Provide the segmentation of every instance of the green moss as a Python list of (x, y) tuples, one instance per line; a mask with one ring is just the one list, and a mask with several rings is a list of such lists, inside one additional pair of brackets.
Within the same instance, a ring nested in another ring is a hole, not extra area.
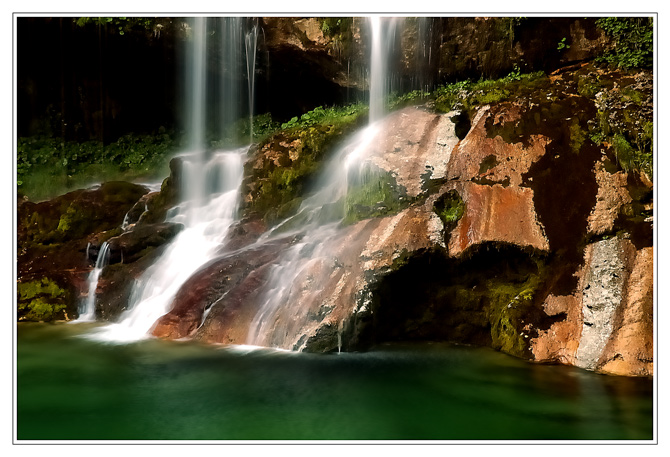
[(546, 258), (536, 251), (524, 250), (510, 244), (490, 242), (474, 246), (458, 259), (450, 258), (439, 252), (424, 252), (407, 255), (394, 265), (392, 271), (380, 281), (373, 292), (372, 311), (375, 316), (374, 340), (378, 342), (397, 340), (443, 340), (488, 346), (519, 357), (529, 357), (529, 342), (537, 330), (536, 326), (546, 324), (545, 320), (550, 319), (541, 309), (541, 290), (550, 276)]
[(629, 88), (631, 87), (627, 87), (621, 90), (621, 96), (623, 101), (631, 101), (637, 105), (641, 106), (644, 99), (644, 95), (642, 92)]
[(517, 97), (549, 84), (548, 78), (541, 72), (522, 74), (517, 66), (512, 72), (503, 78), (492, 80), (480, 80), (476, 82), (467, 80), (442, 86), (435, 90), (433, 94), (435, 109), (441, 112), (448, 112), (458, 108), (468, 111), (476, 107), (491, 104), (499, 103), (513, 96)]
[(527, 281), (520, 283), (503, 283), (494, 279), (487, 282), (489, 307), (488, 308), (488, 316), (491, 327), (491, 333), (492, 347), (506, 353), (520, 357), (524, 356), (528, 345), (523, 331), (524, 320), (527, 316), (528, 310), (532, 307), (535, 294), (539, 286), (541, 274), (537, 273), (528, 276)]
[(354, 131), (364, 120), (367, 109), (358, 104), (345, 107), (324, 109), (319, 108), (307, 113), (301, 117), (284, 124), (285, 129), (274, 134), (258, 147), (259, 152), (272, 151), (272, 159), (261, 158), (264, 164), (260, 167), (248, 169), (248, 174), (255, 187), (252, 193), (252, 201), (247, 209), (263, 214), (266, 222), (272, 224), (293, 214), (298, 207), (301, 200), (306, 194), (319, 171), (325, 158), (344, 137)]
[(586, 132), (581, 128), (578, 120), (574, 119), (570, 125), (569, 132), (570, 130), (570, 146), (573, 153), (579, 153), (580, 150), (586, 138)]
[(466, 208), (466, 204), (465, 203), (456, 190), (450, 190), (435, 201), (433, 208), (434, 212), (439, 216), (443, 223), (445, 231), (445, 233), (449, 233), (456, 225), (465, 212)]
[(581, 96), (589, 98), (594, 98), (597, 93), (602, 89), (603, 85), (598, 75), (580, 75), (578, 78), (578, 92)]
[(66, 302), (68, 295), (67, 291), (61, 288), (52, 280), (48, 278), (42, 278), (44, 279), (25, 282), (20, 282), (17, 284), (18, 306), (19, 319), (30, 321), (48, 321), (56, 319), (59, 313), (67, 307)]
[(409, 201), (404, 190), (396, 182), (395, 178), (388, 172), (378, 169), (367, 171), (360, 181), (349, 188), (345, 200), (345, 209), (344, 224), (350, 224), (360, 220), (394, 214), (409, 205)]

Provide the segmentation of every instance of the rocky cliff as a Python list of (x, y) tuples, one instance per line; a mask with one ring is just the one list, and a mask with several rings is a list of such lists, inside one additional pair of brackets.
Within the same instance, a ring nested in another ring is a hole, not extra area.
[[(289, 298), (269, 313), (261, 310), (268, 298), (264, 287), (282, 258), (305, 244), (306, 233), (288, 230), (264, 237), (274, 225), (296, 214), (328, 159), (362, 123), (361, 117), (344, 126), (338, 124), (284, 129), (250, 148), (243, 185), (241, 216), (220, 250), (220, 255), (196, 272), (177, 292), (169, 312), (158, 320), (151, 332), (159, 338), (190, 338), (217, 344), (246, 344), (260, 312), (264, 313), (261, 344), (308, 351), (363, 350), (386, 341), (442, 341), (486, 345), (527, 360), (572, 365), (602, 373), (633, 376), (653, 376), (653, 190), (651, 164), (631, 155), (631, 143), (641, 151), (649, 151), (653, 76), (647, 71), (612, 71), (581, 63), (530, 79), (510, 78), (503, 87), (462, 89), (449, 104), (440, 96), (391, 112), (381, 124), (366, 159), (375, 176), (349, 193), (334, 209), (345, 216), (311, 252), (309, 260), (292, 279)], [(166, 211), (178, 201), (180, 166), (175, 160), (160, 192), (125, 183), (107, 183), (97, 190), (79, 191), (45, 203), (19, 202), (19, 318), (29, 320), (72, 319), (86, 289), (83, 284), (103, 240), (110, 244), (111, 262), (99, 279), (96, 315), (101, 320), (116, 320), (127, 305), (132, 280), (143, 272), (181, 227), (163, 222)], [(455, 53), (454, 46), (467, 49), (460, 75), (473, 71), (504, 72), (513, 60), (524, 58), (531, 68), (568, 64), (588, 57), (607, 41), (589, 22), (556, 20), (556, 32), (545, 31), (536, 38), (552, 41), (566, 29), (574, 40), (569, 52), (543, 60), (523, 30), (526, 25), (476, 18), (429, 24), (438, 55)], [(344, 38), (343, 31), (329, 35), (315, 19), (293, 20), (265, 19), (267, 48), (319, 62), (342, 60), (333, 47), (335, 37)], [(406, 63), (416, 60), (415, 36), (408, 32), (400, 38)], [(334, 63), (326, 80), (343, 88), (349, 83)], [(354, 21), (348, 40), (361, 39)]]

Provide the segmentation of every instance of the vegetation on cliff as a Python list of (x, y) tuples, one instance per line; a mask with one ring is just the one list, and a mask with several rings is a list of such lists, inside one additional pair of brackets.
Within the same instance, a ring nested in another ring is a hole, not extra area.
[(282, 129), (271, 135), (257, 146), (255, 156), (247, 165), (246, 175), (251, 191), (248, 195), (248, 209), (263, 215), (267, 223), (273, 223), (292, 214), (299, 206), (315, 176), (330, 151), (342, 140), (344, 135), (350, 133), (364, 121), (367, 107), (359, 103), (347, 106), (327, 108), (318, 107), (298, 117), (294, 117), (282, 125)]
[(596, 23), (614, 42), (614, 48), (597, 57), (595, 61), (623, 69), (640, 68), (651, 68), (653, 63), (653, 19), (649, 17), (608, 17), (598, 19)]

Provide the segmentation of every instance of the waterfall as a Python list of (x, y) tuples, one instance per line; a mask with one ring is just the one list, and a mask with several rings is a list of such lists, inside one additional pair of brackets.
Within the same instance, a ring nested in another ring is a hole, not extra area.
[[(192, 23), (192, 38), (190, 42), (187, 76), (189, 100), (187, 117), (190, 121), (190, 150), (182, 154), (175, 160), (181, 160), (182, 180), (181, 199), (179, 205), (168, 211), (167, 222), (183, 224), (184, 228), (172, 241), (157, 260), (134, 282), (129, 301), (129, 307), (122, 315), (119, 322), (98, 329), (91, 337), (98, 340), (124, 342), (145, 338), (157, 320), (168, 311), (177, 292), (193, 273), (217, 255), (237, 214), (240, 198), (240, 188), (243, 176), (243, 166), (249, 145), (237, 149), (208, 151), (205, 144), (205, 115), (210, 98), (207, 89), (207, 46), (208, 26), (206, 18), (195, 18)], [(243, 53), (234, 47), (242, 42), (236, 38), (243, 34), (243, 18), (222, 18), (218, 28), (223, 36), (220, 49), (222, 66), (228, 73), (226, 80), (229, 85), (219, 89), (220, 100), (213, 100), (221, 106), (226, 106), (226, 113), (221, 120), (222, 124), (229, 123), (241, 117), (237, 99), (232, 96), (237, 90), (234, 72), (242, 66), (238, 60)], [(238, 108), (237, 116), (233, 115), (232, 108)], [(226, 97), (231, 95), (233, 106)], [(227, 125), (221, 125), (222, 133)]]
[(370, 17), (370, 32), (371, 36), (369, 81), (370, 105), (370, 124), (384, 118), (386, 97), (390, 91), (392, 83), (392, 75), (388, 68), (389, 64), (388, 57), (392, 50), (395, 42), (395, 38), (397, 19), (393, 18)]
[[(130, 307), (121, 317), (120, 322), (103, 328), (96, 336), (100, 339), (114, 341), (133, 341), (145, 337), (157, 319), (167, 312), (175, 295), (186, 280), (203, 265), (216, 256), (229, 228), (234, 221), (239, 202), (239, 189), (242, 179), (244, 158), (248, 148), (244, 147), (234, 151), (216, 151), (200, 170), (202, 180), (214, 189), (205, 204), (199, 206), (193, 202), (185, 202), (171, 213), (168, 221), (185, 224), (185, 228), (178, 234), (158, 260), (134, 283), (130, 298)], [(184, 163), (195, 169), (192, 155), (183, 157)]]
[(96, 293), (99, 277), (104, 267), (108, 264), (109, 256), (108, 242), (103, 242), (100, 248), (94, 269), (91, 272), (88, 277), (88, 291), (86, 299), (81, 302), (79, 308), (79, 317), (75, 322), (89, 322), (95, 320), (95, 307)]
[(247, 69), (248, 80), (249, 108), (249, 120), (250, 142), (253, 142), (253, 122), (254, 102), (255, 104), (254, 96), (256, 55), (258, 32), (258, 26), (254, 25), (245, 37), (245, 45)]
[(394, 26), (395, 21), (374, 17), (370, 19), (372, 41), (371, 46), (370, 81), (370, 124), (345, 141), (325, 167), (317, 184), (315, 193), (304, 200), (296, 215), (281, 223), (270, 234), (281, 231), (285, 227), (299, 226), (294, 232), (299, 235), (299, 240), (284, 252), (280, 260), (273, 268), (266, 284), (261, 307), (251, 323), (245, 344), (256, 346), (266, 346), (293, 349), (291, 335), (297, 332), (306, 313), (300, 309), (311, 296), (317, 296), (321, 289), (321, 285), (311, 283), (310, 272), (336, 261), (332, 256), (331, 243), (336, 242), (341, 233), (341, 221), (345, 217), (347, 192), (353, 186), (359, 186), (373, 175), (366, 158), (374, 149), (384, 116), (384, 105), (388, 88), (387, 57), (388, 49), (384, 41)]

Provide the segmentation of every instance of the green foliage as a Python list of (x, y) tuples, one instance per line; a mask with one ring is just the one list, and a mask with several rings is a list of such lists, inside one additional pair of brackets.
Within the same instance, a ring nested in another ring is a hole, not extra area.
[(415, 90), (401, 95), (395, 92), (390, 95), (388, 103), (389, 110), (393, 110), (412, 105), (422, 103), (430, 96), (430, 92), (419, 90)]
[(281, 124), (281, 129), (302, 129), (321, 124), (329, 124), (348, 123), (367, 111), (368, 107), (360, 102), (341, 107), (330, 107), (324, 108), (320, 106), (298, 117), (294, 117), (286, 122)]
[(634, 169), (643, 170), (651, 177), (653, 173), (653, 156), (651, 152), (645, 152), (641, 150), (633, 148), (626, 138), (623, 134), (615, 134), (612, 139), (612, 146), (618, 163), (626, 172)]
[(597, 19), (596, 24), (613, 40), (615, 45), (613, 49), (598, 57), (595, 61), (623, 69), (636, 68), (651, 68), (653, 63), (653, 19), (649, 17), (608, 17)]
[(510, 44), (510, 47), (512, 47), (516, 37), (516, 32), (519, 27), (527, 18), (525, 17), (502, 17), (498, 19), (499, 23), (498, 30), (500, 35), (502, 35), (502, 38), (508, 40)]
[(571, 46), (566, 43), (566, 37), (564, 37), (558, 42), (557, 49), (557, 50), (561, 51), (565, 49), (569, 49), (570, 47)]
[(325, 37), (330, 39), (329, 47), (331, 48), (335, 55), (339, 57), (343, 54), (348, 56), (353, 40), (352, 26), (353, 24), (353, 17), (324, 17), (318, 19), (321, 25), (321, 29)]
[(435, 98), (435, 106), (438, 111), (446, 112), (456, 109), (469, 109), (476, 106), (498, 103), (507, 99), (513, 94), (517, 94), (525, 89), (531, 89), (547, 80), (542, 72), (538, 72), (523, 74), (517, 64), (506, 77), (494, 80), (480, 80), (476, 82), (467, 80), (438, 87), (433, 94)]
[(275, 132), (281, 128), (279, 122), (273, 120), (270, 112), (253, 116), (253, 132), (249, 129), (250, 123), (250, 119), (246, 117), (239, 119), (228, 127), (222, 137), (217, 137), (208, 141), (212, 148), (228, 148), (241, 146), (249, 143), (250, 141), (255, 142), (260, 142), (264, 140)]
[(100, 26), (106, 26), (115, 29), (119, 35), (123, 35), (134, 30), (139, 30), (150, 31), (156, 35), (163, 26), (162, 22), (164, 18), (146, 17), (79, 17), (75, 19), (75, 24), (80, 27), (84, 27), (88, 24), (94, 24)]
[(322, 18), (318, 18), (321, 24), (321, 29), (324, 34), (329, 37), (334, 37), (342, 34), (347, 32), (351, 27), (353, 23), (353, 17), (326, 17)]
[(33, 200), (40, 200), (52, 197), (76, 188), (80, 188), (95, 182), (120, 179), (153, 178), (166, 174), (168, 160), (178, 151), (180, 145), (171, 134), (163, 132), (156, 135), (124, 135), (115, 142), (106, 145), (98, 141), (72, 142), (45, 136), (24, 137), (18, 138), (17, 159), (17, 184), (22, 192)]

